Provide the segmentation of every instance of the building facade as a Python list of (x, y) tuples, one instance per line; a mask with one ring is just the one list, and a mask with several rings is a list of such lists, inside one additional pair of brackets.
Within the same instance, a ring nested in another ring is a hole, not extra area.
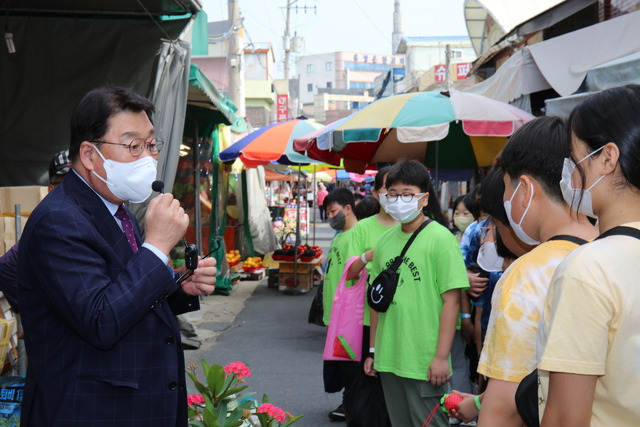
[[(299, 80), (300, 103), (304, 112), (311, 115), (325, 117), (316, 109), (327, 107), (328, 110), (350, 110), (362, 108), (372, 99), (375, 79), (379, 76), (391, 72), (397, 75), (404, 75), (405, 61), (404, 55), (396, 55), (341, 51), (337, 52), (314, 55), (298, 56), (296, 63), (297, 73)], [(323, 100), (316, 100), (317, 95), (322, 95)]]

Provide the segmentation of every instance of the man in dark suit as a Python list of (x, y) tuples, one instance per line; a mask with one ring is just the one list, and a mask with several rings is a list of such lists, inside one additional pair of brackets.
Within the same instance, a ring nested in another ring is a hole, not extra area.
[(197, 295), (209, 295), (214, 291), (216, 269), (214, 258), (201, 259), (193, 275), (181, 284), (177, 283), (167, 264), (169, 252), (185, 233), (189, 220), (177, 201), (169, 194), (162, 194), (151, 201), (145, 216), (145, 241), (141, 241), (136, 219), (122, 204), (126, 201), (139, 202), (149, 197), (162, 142), (155, 138), (151, 118), (154, 108), (149, 101), (128, 90), (120, 88), (101, 88), (89, 92), (75, 108), (72, 116), (69, 155), (73, 167), (63, 181), (35, 209), (27, 222), (20, 244), (18, 266), (19, 298), (29, 360), (21, 420), (23, 426), (187, 426), (187, 411), (184, 360), (179, 331), (173, 315), (199, 309)]

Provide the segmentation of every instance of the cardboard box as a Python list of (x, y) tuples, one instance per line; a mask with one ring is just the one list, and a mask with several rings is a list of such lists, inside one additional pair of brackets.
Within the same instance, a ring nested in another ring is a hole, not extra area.
[(278, 288), (280, 292), (286, 293), (290, 292), (297, 293), (305, 293), (309, 291), (313, 286), (313, 269), (310, 273), (306, 274), (297, 274), (297, 283), (294, 277), (294, 273), (284, 273), (280, 271), (278, 279)]
[(295, 262), (290, 262), (280, 261), (279, 268), (281, 273), (293, 273), (296, 271), (300, 274), (307, 274), (313, 270), (317, 263), (314, 259), (314, 262), (305, 263), (300, 261), (297, 264), (297, 268), (294, 263)]
[(15, 233), (2, 233), (4, 234), (0, 234), (0, 252), (1, 254), (5, 254), (16, 242)]
[(20, 203), (20, 210), (23, 215), (29, 215), (46, 195), (48, 194), (48, 187), (44, 186), (16, 186), (14, 187), (0, 187), (0, 208), (2, 214), (13, 214), (15, 211), (15, 205)]
[[(15, 235), (16, 229), (16, 221), (14, 215), (7, 214), (3, 216), (0, 216), (0, 234), (4, 234), (7, 233)], [(21, 216), (21, 228), (23, 231), (26, 223), (28, 216)]]

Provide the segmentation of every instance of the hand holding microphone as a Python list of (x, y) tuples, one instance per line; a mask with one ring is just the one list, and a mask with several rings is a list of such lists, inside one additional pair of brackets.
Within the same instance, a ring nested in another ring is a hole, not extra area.
[(146, 235), (145, 242), (149, 243), (167, 255), (170, 251), (184, 235), (187, 229), (189, 222), (188, 216), (180, 205), (179, 201), (174, 198), (171, 194), (163, 193), (164, 185), (162, 181), (154, 181), (152, 185), (153, 190), (162, 193), (150, 202), (145, 215), (145, 225)]

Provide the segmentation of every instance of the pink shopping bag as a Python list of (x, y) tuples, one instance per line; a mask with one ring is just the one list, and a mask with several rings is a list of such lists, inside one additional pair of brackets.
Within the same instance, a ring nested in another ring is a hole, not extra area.
[(346, 288), (346, 273), (353, 262), (360, 257), (354, 256), (347, 261), (340, 281), (335, 292), (324, 350), (323, 360), (350, 361), (360, 361), (362, 354), (362, 348), (364, 313), (364, 302), (368, 275), (365, 267), (354, 286)]

